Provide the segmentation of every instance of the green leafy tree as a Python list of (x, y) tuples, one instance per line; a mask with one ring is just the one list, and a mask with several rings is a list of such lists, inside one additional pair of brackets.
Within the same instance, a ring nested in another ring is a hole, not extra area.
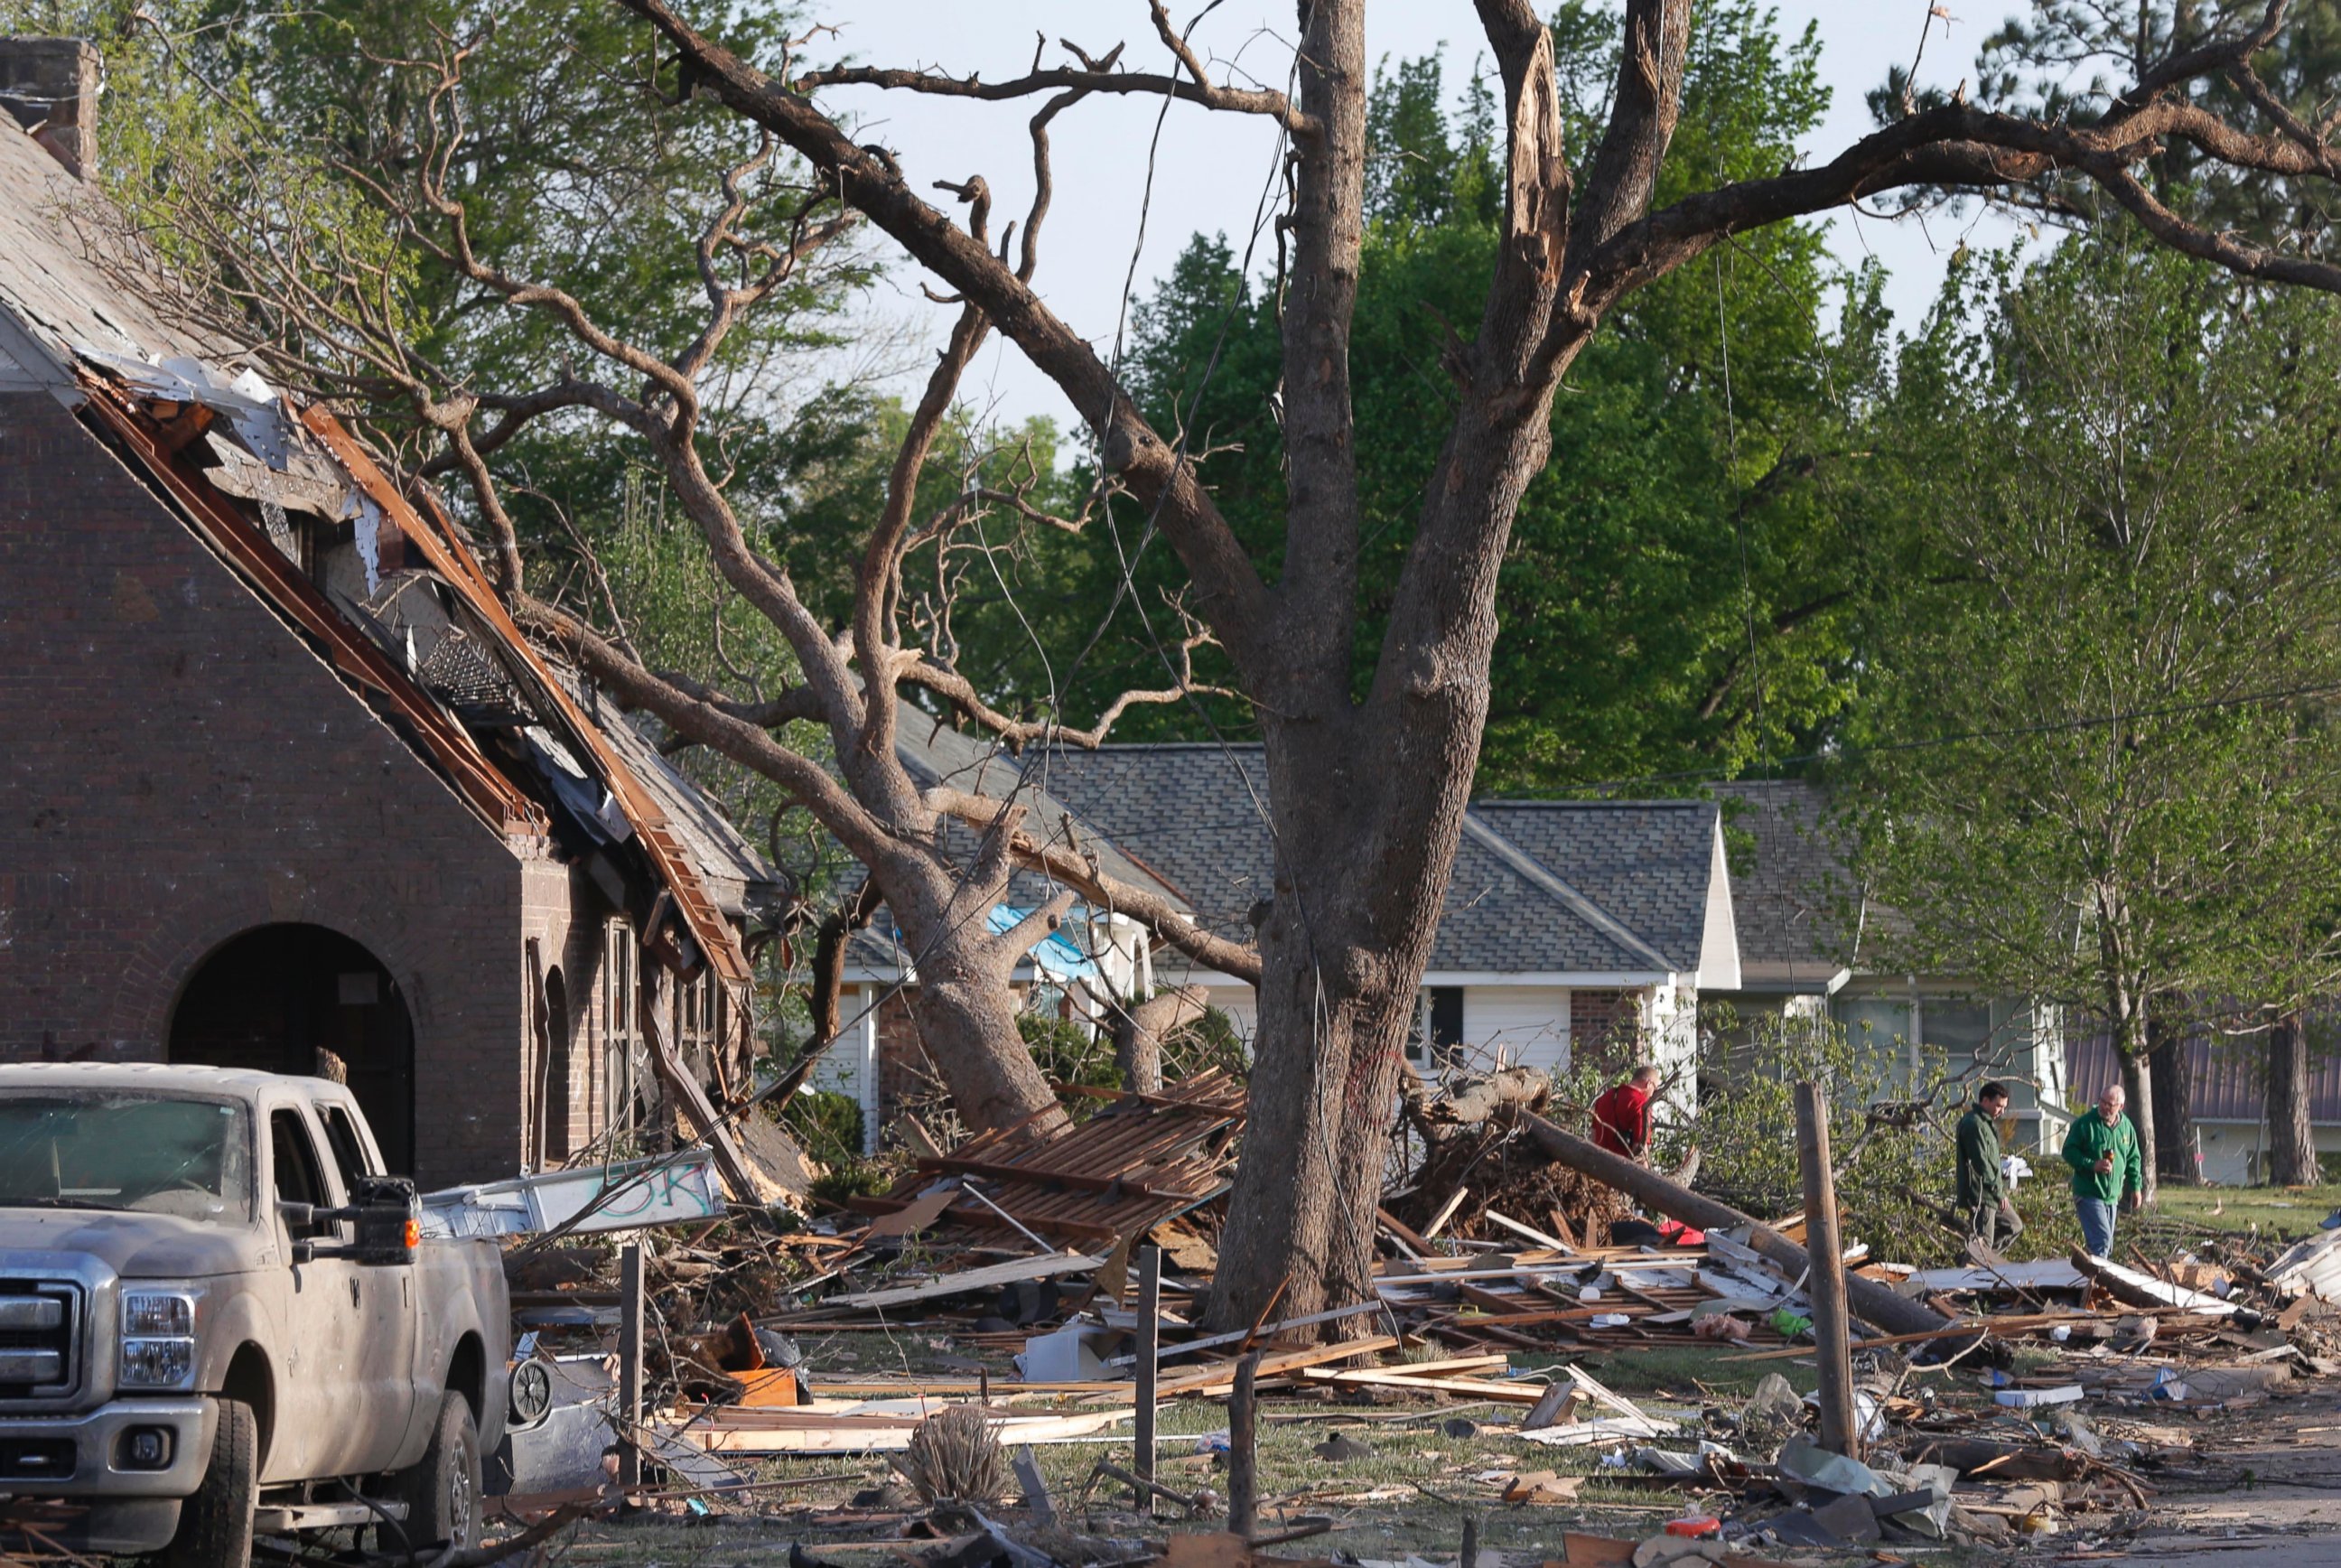
[(2328, 702), (2341, 618), (2341, 533), (2334, 506), (2341, 324), (2323, 299), (2256, 296), (2195, 265), (2109, 231), (2081, 235), (2028, 269), (2008, 255), (1957, 273), (1927, 334), (1902, 355), (1898, 394), (1880, 419), (1870, 504), (1902, 534), (1905, 569), (1881, 578), (1864, 641), (1874, 653), (1850, 764), (1868, 893), (1902, 916), (1879, 934), (1888, 961), (2056, 998), (2109, 1029), (2153, 1174), (2149, 1003), (2165, 993), (2266, 996), (2269, 917), (2341, 809)]
[[(1523, 495), (1499, 574), (1490, 714), (1478, 774), (1483, 789), (1525, 792), (1677, 771), (1730, 774), (1759, 756), (1799, 751), (1845, 699), (1857, 554), (1841, 538), (1831, 490), (1853, 447), (1844, 424), (1878, 377), (1880, 277), (1838, 273), (1816, 225), (1788, 224), (1755, 232), (1627, 301), (1575, 365), (1550, 414), (1552, 454)], [(1364, 613), (1355, 631), (1354, 681), (1365, 688), (1453, 406), (1439, 340), (1472, 316), (1493, 275), (1500, 235), (1502, 168), (1493, 95), (1476, 73), (1458, 97), (1442, 54), (1383, 65), (1368, 99), (1360, 291), (1349, 348), (1360, 464)], [(1197, 235), (1137, 310), (1130, 373), (1140, 399), (1161, 427), (1185, 430), (1230, 523), (1272, 568), (1287, 504), (1278, 290), (1220, 236)], [(1744, 0), (1705, 15), (1685, 62), (1684, 105), (1659, 199), (1716, 182), (1777, 172), (1827, 110), (1815, 30), (1784, 40), (1773, 12)], [(1089, 701), (1161, 666), (1148, 623), (1103, 614), (1124, 590), (1121, 554), (1083, 548), (1056, 576), (1066, 635), (1106, 622), (1106, 637), (1075, 676)], [(1572, 2), (1553, 21), (1569, 145), (1589, 151), (1617, 62), (1614, 32), (1600, 8)], [(1146, 605), (1181, 601), (1189, 587), (1178, 558), (1131, 525), (1132, 584)], [(1250, 724), (1240, 704), (1138, 715), (1126, 733), (1194, 738)]]

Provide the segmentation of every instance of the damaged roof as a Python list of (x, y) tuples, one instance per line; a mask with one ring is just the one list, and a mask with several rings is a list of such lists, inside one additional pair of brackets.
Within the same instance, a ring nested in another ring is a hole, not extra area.
[(545, 843), (579, 860), (617, 844), (671, 900), (692, 942), (743, 1001), (750, 968), (732, 925), (778, 878), (705, 799), (615, 714), (603, 721), (589, 687), (518, 631), (450, 517), (427, 495), (413, 503), (324, 407), (302, 407), (261, 377), (237, 346), (174, 320), (165, 270), (101, 195), (65, 170), (8, 116), (0, 115), (0, 387), (45, 390), (75, 410), (174, 504), (179, 515), (498, 834)]
[[(1738, 959), (1731, 928), (1729, 884), (1714, 804), (1697, 801), (1614, 803), (1488, 801), (1473, 804), (1468, 814), (1429, 968), (1434, 975), (1487, 974), (1619, 977), (1697, 974), (1703, 985), (1737, 984)], [(1045, 777), (1082, 822), (1174, 887), (1204, 924), (1223, 937), (1249, 940), (1250, 905), (1274, 893), (1275, 853), (1265, 814), (1269, 780), (1261, 745), (1173, 743), (1057, 749), (1048, 757)]]

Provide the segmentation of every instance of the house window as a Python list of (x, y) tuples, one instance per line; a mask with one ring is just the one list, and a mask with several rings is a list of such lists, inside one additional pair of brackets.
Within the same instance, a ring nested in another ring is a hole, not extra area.
[(1420, 1065), (1441, 1068), (1451, 1066), (1459, 1059), (1463, 1040), (1463, 988), (1456, 986), (1425, 987), (1420, 994), (1416, 1030), (1407, 1050), (1408, 1058)]
[(603, 1071), (605, 1126), (612, 1129), (631, 1125), (634, 1087), (633, 1048), (636, 1028), (636, 950), (630, 926), (623, 920), (612, 920), (604, 928), (605, 951), (603, 970)]

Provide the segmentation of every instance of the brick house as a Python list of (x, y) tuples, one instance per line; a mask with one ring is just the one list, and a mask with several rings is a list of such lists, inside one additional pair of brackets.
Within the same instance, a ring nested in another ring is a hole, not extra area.
[(0, 1059), (171, 1059), (347, 1074), (394, 1164), (433, 1186), (564, 1163), (647, 1116), (666, 1126), (681, 1076), (722, 1087), (743, 1082), (752, 1034), (745, 937), (772, 876), (710, 805), (582, 682), (520, 636), (454, 524), (433, 504), (413, 505), (324, 411), (298, 408), (241, 365), (235, 347), (167, 319), (124, 275), (154, 265), (75, 171), (92, 145), (95, 56), (67, 40), (0, 40)]

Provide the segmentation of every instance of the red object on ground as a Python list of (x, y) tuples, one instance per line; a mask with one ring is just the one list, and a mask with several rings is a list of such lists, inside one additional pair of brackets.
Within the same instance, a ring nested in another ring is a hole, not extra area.
[(1658, 1227), (1662, 1240), (1669, 1245), (1686, 1247), (1703, 1246), (1706, 1242), (1706, 1233), (1673, 1220), (1667, 1220)]
[(1629, 1081), (1614, 1086), (1596, 1100), (1592, 1108), (1593, 1142), (1603, 1150), (1628, 1158), (1639, 1158), (1649, 1146), (1651, 1133), (1649, 1093)]
[(1720, 1521), (1715, 1518), (1705, 1516), (1690, 1516), (1668, 1522), (1664, 1527), (1665, 1533), (1672, 1536), (1699, 1538), (1717, 1536), (1720, 1534)]

